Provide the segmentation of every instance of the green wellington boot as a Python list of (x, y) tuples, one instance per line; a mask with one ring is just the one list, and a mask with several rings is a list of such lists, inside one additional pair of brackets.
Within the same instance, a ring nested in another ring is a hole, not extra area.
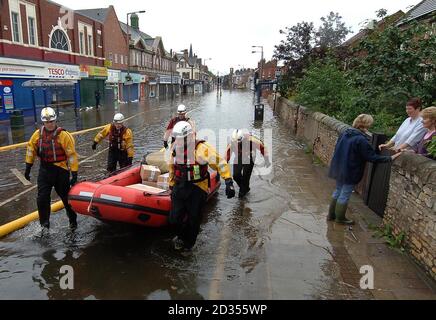
[(337, 199), (332, 198), (330, 203), (329, 208), (328, 214), (327, 221), (330, 221), (335, 220), (336, 217), (335, 212), (337, 201)]
[(353, 225), (354, 223), (354, 221), (352, 220), (348, 220), (345, 216), (347, 210), (348, 204), (348, 203), (343, 204), (339, 203), (337, 203), (336, 206), (335, 215), (336, 217), (335, 222), (340, 224), (347, 225)]

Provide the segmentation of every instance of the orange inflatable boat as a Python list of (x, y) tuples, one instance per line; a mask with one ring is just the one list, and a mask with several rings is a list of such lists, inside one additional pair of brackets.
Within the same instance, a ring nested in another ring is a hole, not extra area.
[[(142, 165), (136, 165), (106, 179), (96, 182), (81, 182), (72, 187), (69, 193), (69, 202), (75, 212), (79, 214), (92, 216), (103, 221), (115, 221), (128, 223), (152, 227), (160, 227), (168, 224), (168, 219), (171, 206), (171, 191), (155, 187), (151, 182), (151, 186), (143, 184), (140, 171)], [(219, 188), (221, 183), (218, 173), (214, 171), (210, 171), (210, 187), (208, 196), (208, 200), (216, 193)]]

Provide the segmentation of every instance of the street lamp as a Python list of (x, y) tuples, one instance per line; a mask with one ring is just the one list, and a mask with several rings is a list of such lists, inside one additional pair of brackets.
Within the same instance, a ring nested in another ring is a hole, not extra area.
[[(128, 52), (127, 71), (127, 78), (129, 82), (131, 81), (130, 72), (130, 38), (129, 19), (129, 15), (141, 13), (145, 13), (146, 11), (144, 10), (139, 11), (131, 12), (127, 13), (127, 46)], [(130, 102), (130, 83), (128, 86), (128, 102)]]
[[(263, 46), (252, 46), (252, 48), (260, 48), (261, 50), (261, 56), (260, 73), (260, 78), (259, 82), (263, 81), (262, 80), (263, 72)], [(257, 101), (259, 104), (260, 100), (261, 90), (262, 86), (258, 87), (257, 94), (258, 94)], [(257, 53), (260, 51), (253, 50), (252, 53)]]
[[(260, 79), (262, 79), (263, 65), (263, 46), (252, 46), (252, 48), (259, 48), (261, 49), (260, 53), (261, 51), (261, 57), (260, 74)], [(260, 51), (253, 50), (252, 53), (257, 53)]]

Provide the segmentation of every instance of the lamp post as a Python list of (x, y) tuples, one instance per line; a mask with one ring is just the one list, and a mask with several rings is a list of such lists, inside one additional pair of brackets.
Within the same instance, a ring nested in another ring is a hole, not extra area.
[[(263, 46), (252, 46), (252, 48), (260, 48), (261, 50), (261, 57), (260, 72), (259, 76), (260, 78), (259, 82), (263, 81), (262, 80), (263, 72)], [(261, 90), (261, 86), (259, 86), (258, 93), (257, 101), (258, 103), (260, 102)], [(260, 51), (253, 50), (252, 53), (257, 53)]]
[[(127, 67), (127, 76), (129, 82), (131, 78), (130, 75), (130, 38), (129, 19), (129, 15), (141, 13), (145, 13), (146, 11), (144, 10), (139, 11), (131, 12), (127, 13), (127, 45), (128, 53), (127, 58), (128, 56)], [(130, 103), (130, 85), (132, 84), (129, 84), (128, 87), (128, 103)]]

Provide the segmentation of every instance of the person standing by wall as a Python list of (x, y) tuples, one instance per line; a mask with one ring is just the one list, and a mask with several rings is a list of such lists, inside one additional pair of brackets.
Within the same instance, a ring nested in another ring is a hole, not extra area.
[(370, 144), (366, 135), (373, 122), (372, 116), (365, 114), (360, 114), (353, 122), (353, 128), (347, 129), (339, 136), (330, 166), (329, 177), (336, 180), (336, 188), (333, 193), (329, 209), (328, 220), (334, 220), (338, 223), (347, 225), (354, 224), (354, 221), (346, 219), (346, 212), (350, 197), (354, 189), (355, 185), (359, 183), (363, 176), (366, 162), (380, 163), (381, 162), (391, 162), (402, 153), (398, 153), (392, 156), (385, 156), (377, 155)]
[(409, 117), (404, 121), (400, 127), (397, 132), (388, 143), (379, 145), (379, 150), (382, 150), (384, 148), (392, 148), (395, 152), (399, 152), (405, 149), (414, 149), (421, 140), (427, 130), (423, 126), (422, 122), (422, 118), (420, 115), (422, 104), (421, 100), (418, 98), (412, 98), (407, 102), (406, 107), (406, 111)]

